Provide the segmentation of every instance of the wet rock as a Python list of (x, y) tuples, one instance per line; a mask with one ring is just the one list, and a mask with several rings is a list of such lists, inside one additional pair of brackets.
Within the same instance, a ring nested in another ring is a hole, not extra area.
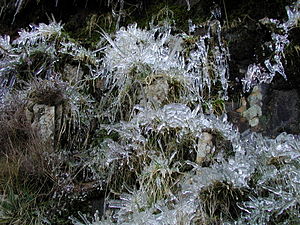
[(242, 97), (240, 101), (241, 101), (241, 104), (239, 108), (235, 110), (235, 112), (242, 113), (245, 111), (246, 111), (247, 107), (247, 101), (245, 97)]
[(260, 87), (256, 86), (255, 86), (252, 91), (252, 92), (248, 98), (249, 104), (252, 105), (260, 105), (262, 104), (261, 100), (262, 102), (262, 95)]
[(262, 113), (265, 115), (269, 115), (269, 118), (266, 118), (266, 133), (269, 135), (276, 135), (282, 132), (285, 132), (294, 134), (300, 132), (300, 127), (299, 123), (300, 119), (300, 100), (299, 95), (296, 89), (291, 90), (286, 90), (274, 91), (269, 95), (270, 99), (267, 105), (267, 109)]
[(226, 109), (228, 118), (228, 121), (232, 123), (240, 132), (244, 132), (245, 130), (249, 129), (249, 125), (247, 119), (243, 117), (242, 118), (242, 114), (247, 108), (247, 103), (246, 98), (242, 97), (240, 101), (240, 103), (236, 102), (227, 103), (226, 105)]
[(250, 126), (251, 127), (253, 128), (258, 126), (259, 124), (259, 119), (262, 115), (262, 107), (261, 109), (262, 103), (262, 94), (261, 89), (259, 86), (255, 86), (250, 94), (247, 99), (249, 104), (249, 108), (241, 113), (243, 117), (247, 119)]

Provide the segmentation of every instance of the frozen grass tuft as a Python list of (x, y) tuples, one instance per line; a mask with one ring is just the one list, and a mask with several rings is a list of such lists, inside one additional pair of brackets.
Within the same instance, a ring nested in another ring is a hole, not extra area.
[[(117, 119), (128, 120), (133, 111), (133, 107), (138, 104), (152, 108), (156, 108), (169, 103), (181, 103), (190, 105), (207, 104), (212, 112), (211, 97), (213, 93), (217, 99), (227, 99), (228, 77), (228, 69), (227, 60), (229, 55), (227, 49), (221, 41), (221, 27), (219, 21), (210, 21), (208, 30), (206, 35), (199, 37), (193, 37), (183, 33), (176, 35), (171, 34), (171, 28), (166, 26), (162, 27), (153, 27), (149, 30), (143, 30), (138, 28), (136, 24), (123, 28), (116, 32), (115, 38), (111, 38), (108, 34), (104, 33), (105, 38), (109, 44), (104, 51), (105, 55), (103, 60), (104, 70), (99, 74), (106, 79), (106, 88), (109, 90), (106, 105), (110, 105), (105, 115), (113, 122)], [(211, 37), (216, 42), (207, 42)]]

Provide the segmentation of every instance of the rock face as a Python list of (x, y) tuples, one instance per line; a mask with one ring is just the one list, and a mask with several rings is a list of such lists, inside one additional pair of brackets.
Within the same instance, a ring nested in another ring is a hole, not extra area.
[(299, 121), (300, 119), (300, 110), (299, 108), (300, 104), (300, 100), (299, 95), (296, 89), (290, 90), (282, 90), (278, 91), (274, 90), (270, 96), (270, 100), (266, 104), (266, 108), (264, 113), (263, 111), (263, 115), (265, 115), (270, 118), (266, 118), (266, 129), (267, 134), (272, 135), (276, 135), (282, 132), (293, 133), (291, 134), (299, 133), (300, 129)]

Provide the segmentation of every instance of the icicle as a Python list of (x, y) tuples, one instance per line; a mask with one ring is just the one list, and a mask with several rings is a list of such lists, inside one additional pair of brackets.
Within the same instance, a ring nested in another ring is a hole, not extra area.
[(267, 59), (266, 59), (264, 63), (268, 71), (263, 67), (259, 64), (255, 64), (249, 65), (246, 75), (244, 79), (242, 79), (243, 87), (244, 92), (248, 92), (254, 85), (262, 83), (270, 83), (273, 79), (277, 71), (286, 81), (287, 79), (282, 61), (284, 58), (284, 51), (286, 47), (289, 44), (288, 35), (289, 30), (293, 27), (296, 26), (297, 22), (300, 18), (299, 7), (299, 0), (297, 3), (290, 7), (287, 5), (286, 9), (288, 17), (288, 21), (281, 23), (277, 20), (271, 19), (264, 19), (260, 22), (266, 24), (270, 23), (275, 25), (277, 29), (283, 30), (284, 34), (272, 33), (272, 43), (268, 48), (274, 52), (273, 56)]
[(187, 11), (191, 11), (190, 10), (191, 5), (190, 7), (190, 1), (188, 0), (186, 0), (187, 6), (188, 6)]

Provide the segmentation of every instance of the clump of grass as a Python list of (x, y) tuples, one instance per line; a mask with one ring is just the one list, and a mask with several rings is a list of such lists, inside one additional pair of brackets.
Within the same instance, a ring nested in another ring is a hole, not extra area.
[(53, 80), (48, 80), (36, 79), (29, 83), (28, 87), (30, 88), (29, 95), (29, 99), (34, 103), (38, 104), (42, 104), (52, 106), (56, 106), (64, 103), (67, 99), (67, 97), (65, 93), (67, 85), (61, 81), (57, 79)]
[(32, 127), (26, 113), (26, 103), (19, 93), (10, 98), (6, 98), (3, 105), (1, 105), (0, 122), (0, 144), (2, 147), (0, 154), (0, 195), (4, 197), (0, 202), (0, 215), (2, 212), (0, 223), (9, 224), (41, 224), (41, 215), (43, 210), (40, 210), (38, 206), (40, 200), (46, 197), (52, 191), (53, 183), (49, 177), (51, 172), (49, 163), (46, 158), (46, 154), (52, 150), (48, 144), (43, 142), (38, 136), (36, 132)]
[(38, 207), (39, 193), (33, 192), (26, 187), (20, 188), (16, 190), (15, 187), (8, 187), (5, 191), (0, 198), (0, 224), (6, 224), (11, 225), (9, 224), (20, 225), (36, 225), (45, 224), (42, 222), (46, 222), (45, 213), (43, 207)]
[(28, 121), (26, 114), (26, 102), (20, 96), (16, 95), (11, 95), (11, 97), (7, 98), (1, 106), (0, 111), (1, 111), (0, 116), (0, 141), (2, 148), (2, 153), (8, 152), (16, 147), (22, 146), (26, 144), (29, 140), (33, 139), (34, 135), (34, 131), (31, 125), (30, 121)]
[(142, 172), (138, 175), (140, 190), (143, 192), (147, 193), (147, 199), (148, 207), (152, 206), (160, 200), (166, 199), (174, 194), (176, 190), (176, 182), (178, 179), (180, 172), (179, 170), (180, 166), (173, 163), (173, 159), (175, 154), (169, 158), (165, 158), (162, 156), (152, 156), (150, 164), (144, 168)]
[[(212, 104), (209, 97), (213, 92), (218, 94), (216, 99), (226, 99), (228, 85), (227, 82), (228, 71), (227, 58), (228, 57), (227, 50), (220, 38), (214, 42), (207, 42), (206, 38), (211, 35), (221, 35), (221, 25), (217, 22), (208, 23), (211, 29), (215, 28), (216, 33), (207, 35), (195, 40), (191, 44), (186, 41), (187, 34), (175, 35), (171, 34), (171, 27), (167, 25), (153, 27), (149, 30), (143, 30), (138, 28), (136, 24), (127, 27), (127, 29), (120, 29), (113, 40), (106, 32), (103, 35), (110, 45), (104, 49), (104, 56), (103, 60), (104, 68), (101, 74), (105, 79), (105, 83), (109, 93), (103, 100), (103, 105), (108, 105), (111, 107), (104, 107), (104, 117), (108, 118), (110, 122), (115, 122), (119, 120), (130, 120), (134, 110), (133, 107), (138, 104), (150, 108), (156, 109), (170, 103), (180, 103), (195, 107), (199, 104), (207, 102), (209, 106)], [(215, 112), (223, 113), (224, 104), (220, 101), (213, 102)], [(218, 60), (215, 58), (223, 58)]]
[(0, 223), (7, 224), (15, 224), (26, 225), (41, 224), (44, 217), (44, 209), (41, 202), (46, 200), (50, 195), (54, 184), (53, 183), (50, 178), (50, 170), (49, 165), (44, 156), (44, 151), (46, 150), (41, 143), (33, 143), (33, 141), (21, 149), (10, 149), (10, 152), (5, 155), (0, 155), (0, 160), (1, 166), (0, 171), (0, 195), (4, 198), (0, 200)]
[(241, 213), (241, 210), (237, 204), (247, 199), (247, 191), (240, 188), (233, 187), (233, 186), (224, 182), (217, 181), (202, 190), (199, 194), (202, 204), (201, 205), (202, 214), (200, 215), (204, 218), (204, 224), (217, 224), (221, 222), (229, 221), (233, 221), (238, 218)]

